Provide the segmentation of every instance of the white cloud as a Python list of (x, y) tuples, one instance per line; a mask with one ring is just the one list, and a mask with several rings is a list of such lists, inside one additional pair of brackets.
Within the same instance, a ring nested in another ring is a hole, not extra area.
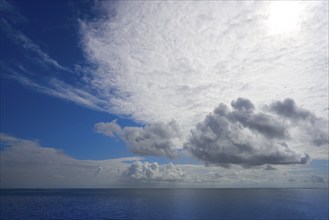
[[(175, 119), (181, 130), (181, 143), (188, 139), (189, 133), (210, 112), (220, 103), (228, 103), (242, 95), (251, 99), (257, 107), (282, 97), (291, 97), (302, 106), (322, 117), (326, 117), (328, 109), (327, 91), (328, 71), (328, 21), (315, 17), (328, 15), (322, 7), (328, 3), (318, 2), (299, 3), (304, 17), (297, 17), (299, 28), (289, 33), (272, 33), (268, 26), (268, 19), (272, 19), (272, 3), (248, 2), (121, 2), (115, 5), (115, 13), (113, 13), (113, 5), (103, 4), (103, 9), (109, 13), (109, 18), (88, 22), (81, 22), (81, 29), (86, 55), (98, 68), (85, 80), (102, 94), (102, 99), (107, 99), (111, 103), (110, 112), (129, 115), (134, 119), (152, 126), (154, 122), (167, 122)], [(310, 154), (312, 158), (324, 158), (328, 149), (324, 147), (314, 148), (314, 144), (308, 142), (310, 136), (314, 137), (318, 132), (311, 133), (312, 129), (317, 130), (317, 126), (312, 125), (308, 128), (300, 125), (289, 133), (298, 137), (294, 144), (286, 149), (279, 144), (264, 140), (269, 136), (264, 136), (262, 141), (256, 138), (256, 146), (269, 142), (266, 149), (277, 149), (278, 155), (286, 155), (289, 159), (280, 162), (306, 163), (308, 157), (295, 152), (304, 152)], [(267, 131), (271, 135), (285, 135), (284, 123), (274, 120), (263, 126), (257, 123), (257, 117), (252, 129)], [(309, 133), (301, 135), (300, 128), (308, 129)], [(327, 122), (321, 123), (321, 135)], [(314, 138), (322, 141), (327, 137)], [(277, 129), (276, 133), (267, 129)], [(268, 163), (277, 163), (278, 159), (274, 161)], [(262, 153), (259, 157), (265, 157)], [(305, 139), (308, 144), (304, 144)]]
[(147, 182), (152, 181), (150, 182), (156, 181), (154, 182), (161, 181), (159, 182), (168, 181), (179, 181), (183, 179), (184, 175), (184, 173), (181, 168), (171, 163), (167, 164), (160, 165), (156, 162), (152, 163), (136, 161), (130, 165), (126, 170), (124, 170), (122, 174), (123, 180), (128, 181), (143, 181)]
[(96, 124), (95, 125), (95, 131), (111, 137), (116, 137), (114, 136), (119, 135), (120, 136), (122, 132), (122, 128), (120, 126), (117, 122), (117, 120), (114, 120), (110, 122), (100, 122)]
[(322, 116), (326, 115), (328, 106), (327, 95), (328, 19), (317, 19), (329, 17), (326, 11), (327, 2), (304, 2), (303, 16), (299, 17), (300, 30), (289, 34), (272, 35), (267, 28), (267, 19), (270, 15), (269, 4), (262, 2), (204, 2), (139, 1), (135, 2), (116, 2), (114, 14), (112, 3), (101, 3), (108, 17), (94, 21), (81, 23), (81, 30), (86, 56), (98, 67), (87, 80), (98, 92), (102, 98), (107, 100), (111, 103), (109, 111), (122, 114), (130, 115), (136, 120), (148, 123), (159, 121), (168, 122), (174, 118), (186, 133), (197, 122), (199, 122), (221, 102), (226, 103), (242, 95), (251, 99), (258, 105), (279, 97), (291, 97), (306, 108)]
[[(187, 136), (190, 130), (220, 103), (228, 103), (240, 96), (249, 97), (257, 106), (269, 101), (284, 97), (291, 97), (303, 106), (319, 116), (326, 117), (328, 112), (328, 74), (328, 36), (328, 23), (327, 2), (299, 2), (302, 16), (297, 16), (298, 29), (288, 33), (271, 34), (267, 22), (273, 18), (273, 2), (262, 2), (186, 1), (180, 2), (162, 1), (158, 2), (142, 1), (124, 2), (96, 2), (99, 13), (99, 19), (80, 21), (82, 46), (90, 65), (81, 66), (75, 70), (81, 74), (75, 85), (69, 84), (60, 78), (45, 82), (33, 81), (36, 86), (46, 88), (39, 91), (99, 110), (126, 116), (145, 124), (150, 124), (156, 121), (167, 122), (175, 120), (182, 130), (182, 135)], [(48, 64), (56, 68), (57, 64), (30, 39), (18, 34), (17, 39)], [(295, 9), (283, 3), (279, 6), (289, 11)]]

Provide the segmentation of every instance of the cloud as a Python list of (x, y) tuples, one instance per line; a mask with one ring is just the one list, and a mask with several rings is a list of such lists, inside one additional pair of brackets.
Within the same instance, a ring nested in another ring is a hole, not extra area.
[[(260, 113), (253, 113), (254, 107), (253, 103), (249, 100), (244, 98), (239, 98), (235, 101), (231, 101), (231, 106), (233, 107), (234, 111), (227, 116), (231, 122), (239, 122), (244, 126), (263, 134), (269, 138), (283, 138), (287, 136), (284, 124), (272, 117), (268, 115)], [(214, 110), (220, 114), (225, 113), (220, 111), (226, 111), (226, 107), (222, 106)]]
[[(324, 181), (328, 178), (328, 174), (320, 175), (312, 174), (315, 171), (306, 166), (303, 167), (295, 165), (286, 166), (282, 165), (276, 165), (277, 169), (270, 172), (264, 168), (269, 166), (252, 167), (249, 169), (242, 169), (237, 165), (232, 165), (231, 169), (215, 166), (207, 166), (192, 164), (162, 164), (145, 162), (141, 162), (142, 157), (136, 157), (120, 158), (105, 160), (79, 160), (71, 157), (59, 150), (53, 148), (41, 146), (37, 141), (24, 139), (19, 138), (5, 134), (0, 134), (1, 147), (0, 154), (0, 188), (37, 188), (44, 187), (48, 188), (71, 187), (100, 187), (104, 188), (113, 187), (186, 187), (253, 187), (257, 186), (262, 187), (327, 187), (328, 182)], [(289, 182), (287, 176), (291, 179), (296, 179), (293, 183)]]
[(37, 141), (31, 140), (23, 139), (0, 133), (1, 146), (0, 157), (0, 186), (6, 188), (17, 188), (60, 187), (118, 187), (123, 185), (118, 181), (122, 172), (128, 166), (127, 162), (144, 159), (140, 157), (121, 158), (106, 160), (78, 160), (67, 155), (62, 151), (52, 148), (41, 146)]
[(300, 18), (301, 30), (292, 33), (273, 36), (267, 28), (271, 3), (257, 2), (197, 2), (193, 1), (173, 2), (168, 1), (154, 2), (130, 2), (104, 3), (100, 4), (103, 13), (99, 20), (81, 21), (81, 32), (83, 48), (86, 56), (95, 66), (94, 71), (85, 79), (98, 93), (101, 98), (111, 103), (109, 112), (127, 115), (138, 121), (148, 124), (158, 121), (166, 122), (175, 119), (185, 134), (214, 109), (219, 102), (227, 103), (242, 94), (252, 99), (254, 103), (259, 104), (282, 97), (293, 97), (296, 101), (320, 116), (327, 116), (327, 91), (328, 29), (328, 19), (316, 19), (328, 16), (326, 10), (327, 2), (303, 2), (303, 18)]
[(311, 178), (310, 178), (313, 183), (325, 183), (326, 182), (322, 176), (315, 175), (311, 175)]
[(133, 152), (141, 155), (145, 155), (166, 156), (170, 158), (173, 158), (177, 156), (178, 143), (180, 136), (180, 132), (175, 120), (168, 123), (155, 122), (150, 125), (147, 125), (143, 127), (128, 127), (121, 128), (117, 123), (115, 119), (113, 122), (107, 123), (102, 122), (95, 124), (95, 130), (100, 133), (113, 137), (115, 135), (124, 140)]
[(123, 180), (128, 181), (180, 181), (184, 177), (184, 173), (180, 167), (178, 167), (171, 163), (167, 164), (160, 165), (156, 162), (152, 163), (136, 161), (130, 165), (126, 170), (124, 170), (122, 174)]
[(283, 101), (277, 101), (271, 104), (268, 108), (271, 111), (279, 115), (287, 118), (293, 120), (302, 120), (311, 119), (315, 117), (311, 112), (304, 109), (300, 108), (297, 107), (294, 100), (290, 98), (288, 98)]
[(9, 20), (16, 24), (19, 23), (24, 23), (28, 22), (27, 20), (13, 4), (8, 2), (9, 1), (3, 0), (0, 3), (0, 11), (2, 15), (2, 17), (7, 17), (11, 19)]
[(104, 101), (100, 99), (90, 91), (84, 88), (77, 88), (63, 81), (55, 79), (57, 78), (48, 79), (47, 85), (43, 85), (43, 84), (30, 79), (23, 75), (18, 73), (14, 70), (5, 68), (10, 75), (7, 75), (8, 78), (13, 79), (21, 83), (23, 85), (35, 89), (35, 90), (46, 94), (52, 96), (65, 100), (67, 100), (79, 105), (95, 110), (100, 111), (104, 111), (104, 105), (108, 105)]
[[(172, 2), (168, 1), (152, 2), (96, 2), (100, 8), (99, 18), (80, 21), (81, 46), (89, 63), (77, 67), (77, 76), (71, 81), (61, 75), (55, 76), (50, 70), (45, 73), (45, 80), (30, 79), (28, 74), (16, 74), (13, 78), (39, 91), (97, 110), (126, 116), (146, 126), (121, 128), (117, 123), (98, 123), (95, 129), (110, 136), (118, 136), (128, 144), (133, 152), (144, 155), (152, 155), (174, 157), (185, 142), (188, 149), (192, 149), (202, 161), (218, 161), (218, 150), (226, 150), (221, 154), (226, 161), (220, 165), (233, 163), (245, 165), (305, 163), (309, 158), (301, 152), (306, 152), (313, 158), (327, 158), (328, 149), (327, 122), (311, 115), (327, 117), (328, 111), (328, 64), (328, 23), (327, 2), (304, 2), (303, 16), (300, 21), (302, 31), (276, 36), (269, 34), (266, 26), (270, 11), (267, 3), (259, 2), (196, 2), (192, 1)], [(28, 36), (15, 28), (10, 19), (1, 19), (1, 25), (9, 36), (13, 35), (13, 41), (35, 55), (49, 67), (60, 70), (60, 65)], [(260, 106), (279, 97), (291, 97), (307, 110), (297, 108), (291, 99), (271, 104), (265, 112), (255, 112), (256, 106)], [(253, 103), (246, 99), (239, 99), (231, 103), (233, 111), (225, 110), (228, 106), (216, 107), (219, 102), (228, 103), (242, 94), (251, 99)], [(223, 133), (211, 133), (212, 126), (222, 129)], [(200, 140), (209, 143), (212, 147), (199, 146)], [(205, 117), (216, 108), (220, 113), (213, 113), (204, 121)], [(216, 139), (224, 142), (217, 143), (224, 149), (217, 149)], [(14, 67), (10, 73), (18, 73)], [(188, 139), (192, 128), (192, 137)], [(214, 150), (213, 155), (207, 150)], [(176, 125), (170, 123), (174, 120)]]
[(117, 122), (117, 120), (114, 120), (110, 122), (100, 122), (96, 124), (95, 125), (94, 127), (96, 132), (101, 133), (107, 136), (114, 137), (117, 135), (119, 135), (120, 136), (122, 132), (122, 128), (120, 126)]
[[(290, 130), (298, 130), (303, 133), (305, 127), (299, 125), (297, 127), (290, 123), (288, 123), (283, 119), (281, 114), (275, 115), (263, 112), (259, 113), (254, 111), (254, 106), (249, 99), (239, 98), (231, 103), (232, 111), (225, 104), (220, 104), (217, 108), (192, 130), (191, 135), (185, 146), (193, 155), (207, 163), (211, 163), (223, 166), (228, 166), (231, 164), (239, 164), (243, 166), (248, 166), (268, 164), (304, 164), (308, 162), (310, 158), (307, 153), (298, 153), (289, 146), (288, 143), (294, 143), (294, 139), (301, 139), (297, 136), (291, 137)], [(314, 136), (311, 136), (307, 143), (312, 144)], [(276, 102), (271, 106), (275, 106), (281, 102)]]
[[(311, 187), (327, 187), (328, 183), (326, 181), (321, 183), (321, 178), (319, 178), (320, 182), (316, 183), (311, 181), (311, 173), (315, 171), (308, 166), (292, 165), (276, 165), (275, 168), (270, 165), (251, 167), (248, 169), (243, 169), (238, 165), (231, 165), (230, 170), (220, 166), (207, 166), (187, 164), (181, 164), (179, 165), (184, 171), (183, 183), (188, 187), (197, 187), (201, 185), (203, 187), (225, 187), (230, 188), (239, 187), (237, 188), (246, 187)], [(326, 172), (324, 175), (315, 175), (321, 177), (325, 180), (329, 177)], [(295, 181), (289, 181), (289, 179), (293, 180)]]
[[(52, 96), (71, 101), (77, 104), (99, 111), (105, 111), (107, 103), (104, 105), (104, 100), (100, 100), (91, 90), (88, 86), (82, 82), (84, 80), (71, 73), (83, 72), (84, 68), (78, 68), (73, 70), (61, 65), (38, 44), (29, 36), (29, 32), (23, 31), (24, 25), (30, 21), (20, 12), (13, 2), (1, 1), (0, 6), (0, 10), (4, 16), (0, 19), (1, 31), (4, 35), (5, 44), (6, 43), (10, 44), (9, 47), (5, 47), (4, 50), (8, 50), (12, 47), (11, 42), (15, 45), (14, 49), (19, 48), (21, 53), (14, 53), (14, 58), (10, 51), (5, 51), (6, 55), (1, 64), (3, 74), (2, 77), (12, 79), (22, 84), (38, 91)], [(48, 41), (44, 41), (41, 45), (47, 45)], [(72, 81), (78, 83), (73, 85)], [(65, 77), (61, 78), (62, 73)], [(62, 51), (66, 51), (64, 47)]]
[(267, 164), (265, 168), (263, 169), (268, 170), (278, 170), (276, 168), (268, 164)]
[[(223, 117), (229, 124), (227, 132), (219, 141), (229, 141), (219, 144), (227, 146), (223, 157), (229, 162), (247, 165), (305, 163), (309, 160), (309, 155), (313, 158), (323, 158), (327, 151), (326, 145), (328, 141), (326, 129), (327, 121), (312, 116), (316, 113), (321, 116), (327, 116), (327, 85), (323, 79), (327, 79), (327, 36), (328, 22), (313, 19), (314, 14), (328, 16), (321, 8), (322, 4), (306, 3), (303, 12), (307, 19), (302, 22), (303, 31), (277, 37), (267, 33), (265, 26), (266, 18), (270, 13), (266, 4), (256, 2), (236, 5), (232, 2), (180, 2), (174, 4), (170, 2), (120, 2), (114, 6), (105, 3), (100, 6), (109, 17), (91, 21), (81, 21), (81, 31), (85, 54), (92, 63), (96, 64), (94, 70), (85, 80), (105, 99), (111, 103), (110, 112), (128, 115), (134, 119), (147, 125), (143, 128), (129, 128), (123, 133), (133, 137), (142, 137), (150, 132), (148, 128), (155, 122), (164, 124), (174, 119), (179, 126), (181, 134), (179, 143), (170, 147), (179, 149), (183, 143), (203, 160), (205, 152), (198, 152), (205, 146), (197, 147), (204, 135), (218, 135), (195, 127), (214, 109), (219, 102), (228, 103), (235, 97), (239, 97), (242, 93), (254, 102), (241, 98), (231, 103), (234, 110)], [(150, 155), (167, 155), (168, 144), (158, 145), (149, 137), (146, 142), (137, 143), (123, 134), (118, 135), (131, 146), (134, 152)], [(274, 103), (264, 112), (254, 112), (256, 105), (261, 106), (271, 100), (287, 96), (292, 97), (308, 110), (296, 107), (289, 99)], [(191, 129), (201, 137), (188, 140)], [(204, 123), (205, 130), (211, 127), (211, 123), (216, 124), (216, 120)], [(204, 160), (218, 161), (217, 153)], [(162, 147), (166, 153), (158, 153)], [(240, 151), (251, 155), (239, 155)], [(316, 29), (311, 24), (319, 24)], [(314, 145), (321, 147), (314, 149)]]
[(268, 110), (286, 119), (291, 121), (292, 123), (296, 123), (297, 125), (302, 127), (306, 130), (306, 134), (312, 139), (312, 143), (318, 146), (328, 146), (329, 141), (328, 138), (328, 120), (316, 117), (313, 113), (305, 109), (297, 107), (293, 99), (288, 98), (283, 101), (277, 101), (268, 106), (264, 107)]
[[(326, 117), (328, 112), (327, 90), (328, 54), (328, 20), (327, 8), (328, 2), (301, 2), (303, 18), (299, 18), (302, 31), (276, 36), (269, 34), (267, 27), (271, 11), (271, 3), (257, 2), (246, 2), (240, 3), (219, 1), (203, 2), (187, 1), (177, 2), (163, 1), (159, 2), (141, 1), (127, 2), (123, 1), (115, 2), (97, 1), (95, 9), (99, 9), (97, 18), (80, 20), (81, 47), (87, 60), (85, 64), (77, 65), (77, 69), (68, 71), (79, 72), (72, 81), (67, 81), (67, 74), (54, 76), (50, 70), (44, 73), (46, 80), (30, 79), (32, 86), (39, 91), (94, 109), (125, 116), (144, 124), (159, 122), (166, 123), (174, 119), (179, 126), (183, 137), (187, 137), (191, 129), (216, 107), (219, 102), (228, 103), (242, 94), (251, 99), (257, 105), (282, 97), (291, 97), (303, 106), (319, 116)], [(12, 33), (18, 33), (16, 41), (33, 53), (50, 67), (60, 69), (59, 64), (29, 37), (12, 29)], [(321, 136), (317, 142), (321, 143)]]
[(25, 34), (11, 25), (5, 18), (1, 18), (0, 23), (1, 21), (1, 26), (8, 39), (9, 39), (16, 44), (23, 48), (30, 53), (29, 59), (39, 63), (47, 67), (52, 67), (61, 70), (69, 70), (61, 65), (58, 62), (52, 58), (35, 43)]
[[(228, 167), (232, 164), (238, 164), (245, 167), (269, 164), (305, 164), (311, 159), (310, 155), (316, 158), (323, 156), (323, 152), (327, 152), (328, 138), (328, 121), (322, 118), (319, 118), (309, 111), (301, 108), (294, 104), (291, 113), (280, 114), (274, 110), (280, 103), (294, 103), (293, 99), (286, 99), (282, 102), (276, 101), (269, 105), (264, 105), (257, 113), (255, 106), (249, 99), (243, 98), (239, 98), (231, 102), (232, 111), (225, 104), (221, 104), (201, 122), (197, 124), (188, 137), (182, 135), (179, 126), (173, 121), (166, 123), (159, 122), (148, 124), (143, 127), (127, 127), (121, 128), (116, 119), (110, 123), (102, 122), (95, 124), (95, 131), (111, 137), (118, 137), (125, 141), (132, 151), (138, 154), (145, 155), (166, 156), (170, 158), (175, 158), (182, 151), (182, 146), (203, 162), (216, 164), (221, 166)], [(318, 151), (314, 148), (319, 147)], [(300, 115), (304, 115), (300, 119)]]

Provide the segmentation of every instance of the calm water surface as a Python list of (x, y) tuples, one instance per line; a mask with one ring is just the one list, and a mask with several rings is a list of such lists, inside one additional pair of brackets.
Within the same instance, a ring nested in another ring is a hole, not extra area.
[(297, 219), (301, 220), (310, 219), (328, 219), (328, 189), (63, 189), (58, 190), (52, 189), (47, 190), (0, 190), (0, 219), (31, 219), (35, 220), (42, 219), (292, 219)]

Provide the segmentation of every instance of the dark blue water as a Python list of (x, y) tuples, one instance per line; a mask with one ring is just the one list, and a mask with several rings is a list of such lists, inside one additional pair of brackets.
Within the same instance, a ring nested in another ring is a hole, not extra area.
[(328, 219), (328, 189), (127, 189), (73, 189), (59, 190), (52, 189), (48, 190), (0, 190), (0, 219), (31, 219), (35, 220), (40, 219), (190, 219), (296, 219), (300, 220), (307, 219)]

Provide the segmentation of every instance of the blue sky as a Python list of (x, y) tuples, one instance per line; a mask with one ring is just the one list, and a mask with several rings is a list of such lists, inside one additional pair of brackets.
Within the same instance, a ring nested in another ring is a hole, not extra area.
[(307, 2), (300, 1), (284, 2), (164, 2), (124, 1), (1, 1), (1, 128), (1, 187), (209, 187), (328, 187), (328, 1)]
[[(103, 137), (92, 130), (95, 122), (116, 119), (115, 115), (83, 108), (67, 101), (58, 99), (38, 92), (11, 79), (3, 74), (1, 81), (1, 126), (2, 132), (16, 135), (23, 138), (38, 139), (42, 143), (48, 146), (57, 146), (66, 153), (80, 159), (105, 159), (132, 155), (123, 145), (120, 141)], [(69, 2), (36, 2), (27, 1), (25, 2), (11, 2), (14, 11), (5, 13), (3, 18), (12, 23), (12, 29), (19, 31), (26, 30), (25, 34), (42, 50), (46, 50), (48, 55), (57, 62), (67, 68), (73, 68), (76, 64), (85, 62), (79, 43), (77, 17), (74, 17), (79, 10), (88, 10), (88, 3), (75, 5)], [(76, 77), (74, 72), (50, 67), (43, 63), (39, 63), (32, 59), (40, 59), (28, 49), (24, 49), (21, 44), (17, 44), (13, 38), (3, 36), (2, 40), (3, 52), (1, 56), (5, 72), (7, 68), (15, 68), (19, 66), (28, 68), (28, 73), (37, 80), (46, 80), (53, 75), (59, 75), (69, 81)], [(130, 124), (134, 122), (127, 120), (121, 121)]]

